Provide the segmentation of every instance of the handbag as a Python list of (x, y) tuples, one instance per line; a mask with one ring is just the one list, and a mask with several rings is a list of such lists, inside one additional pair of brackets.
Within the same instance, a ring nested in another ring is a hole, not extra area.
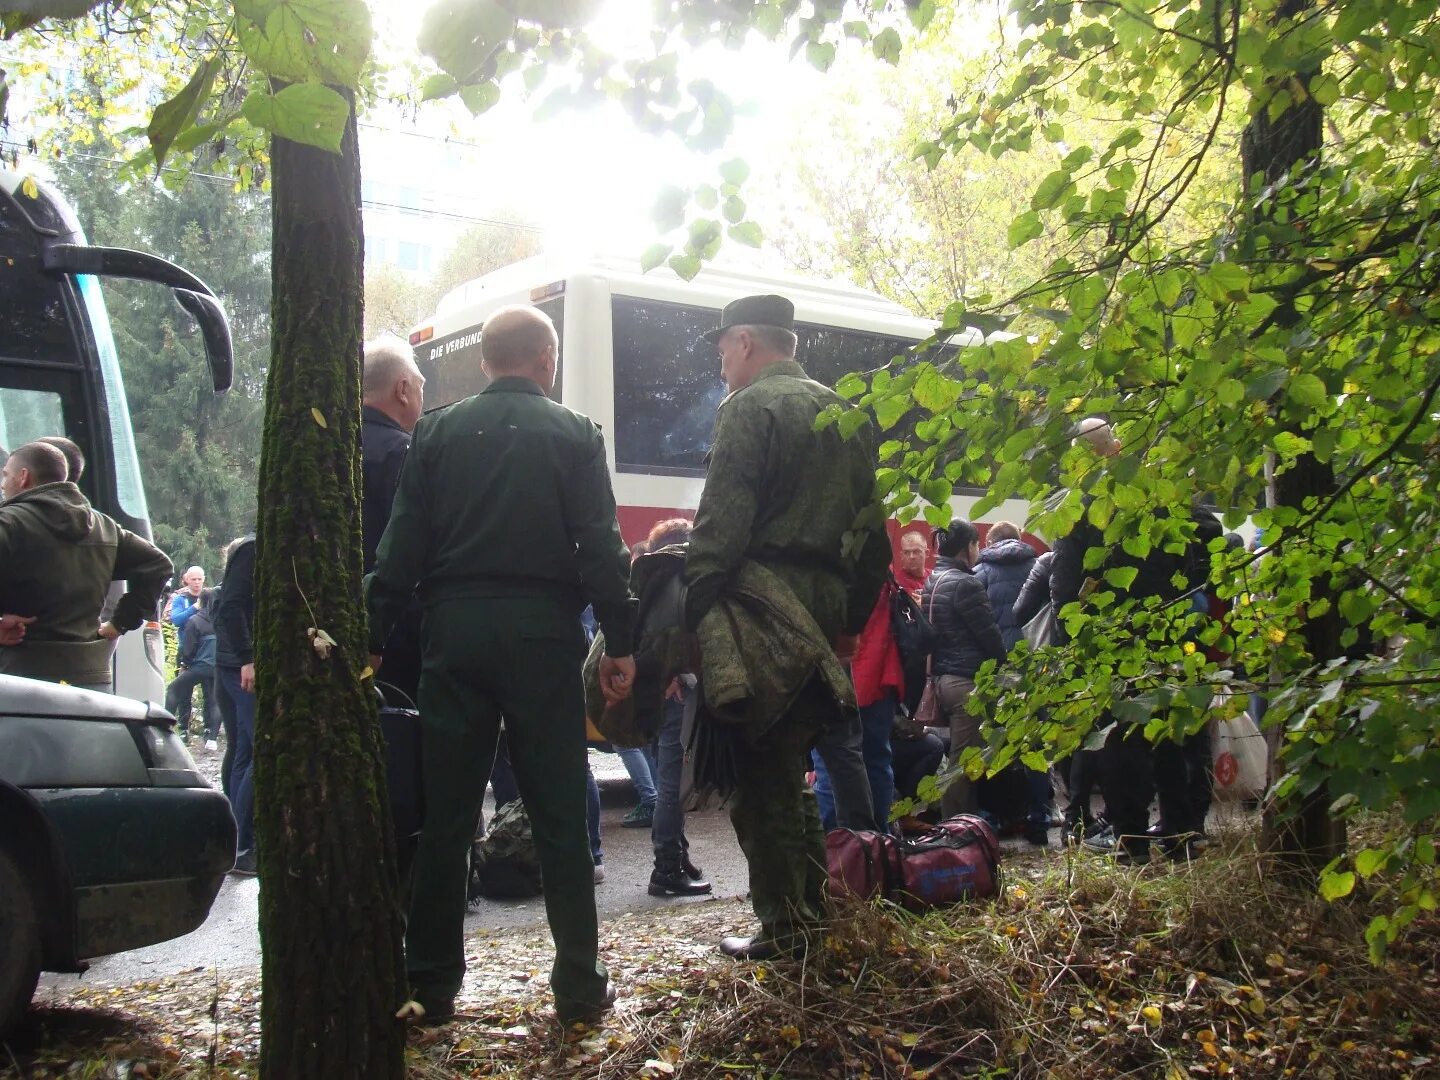
[[(935, 678), (933, 674), (933, 647), (926, 657), (926, 673), (924, 689), (918, 702), (911, 715), (914, 722), (922, 728), (931, 727), (943, 727), (949, 725), (943, 716), (938, 697)], [(933, 627), (933, 610), (935, 594), (938, 590), (939, 580), (943, 580), (944, 573), (931, 590), (929, 608), (924, 617), (928, 628)]]
[(1057, 632), (1057, 623), (1053, 601), (1047, 601), (1040, 610), (1022, 629), (1023, 638), (1028, 642), (1033, 651), (1056, 644)]
[(946, 819), (919, 836), (899, 840), (889, 834), (835, 829), (826, 834), (828, 884), (830, 896), (849, 896), (861, 900), (884, 898), (917, 912), (970, 899), (981, 899), (996, 895), (1000, 889), (999, 844), (990, 824), (977, 816), (961, 815)]

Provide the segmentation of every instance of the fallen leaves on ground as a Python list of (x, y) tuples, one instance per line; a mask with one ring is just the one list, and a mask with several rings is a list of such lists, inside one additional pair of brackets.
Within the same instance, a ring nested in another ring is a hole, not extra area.
[[(1379, 969), (1368, 963), (1361, 931), (1370, 912), (1361, 896), (1334, 905), (1281, 889), (1254, 850), (1253, 833), (1236, 830), (1190, 867), (1129, 870), (1077, 853), (1011, 863), (1009, 890), (999, 899), (917, 917), (884, 905), (844, 909), (821, 948), (805, 964), (735, 965), (714, 948), (719, 936), (754, 926), (744, 902), (718, 901), (619, 917), (602, 925), (601, 949), (622, 996), (599, 1027), (560, 1029), (548, 999), (549, 938), (544, 930), (477, 932), (467, 940), (470, 967), (454, 1024), (410, 1032), (409, 1067), (415, 1080), (468, 1077), (631, 1078), (893, 1077), (914, 1080), (997, 1074), (1058, 1080), (1140, 1076), (1179, 1080), (1226, 1076), (1325, 1079), (1440, 1076), (1440, 920), (1428, 916)], [(108, 1026), (85, 1043), (63, 1032), (30, 1060), (26, 1076), (59, 1077), (81, 1061), (129, 1062), (97, 1076), (248, 1077), (258, 1046), (255, 976), (224, 979), (199, 971), (129, 987), (89, 987), (52, 996), (40, 1012), (41, 1024), (74, 1024), (76, 1016), (103, 1017)]]

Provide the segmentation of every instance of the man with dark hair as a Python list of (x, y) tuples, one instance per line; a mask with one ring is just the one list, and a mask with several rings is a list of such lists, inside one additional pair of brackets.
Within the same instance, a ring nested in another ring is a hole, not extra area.
[(804, 788), (809, 754), (825, 734), (843, 726), (852, 729), (864, 812), (871, 817), (869, 790), (859, 749), (859, 721), (853, 695), (837, 697), (823, 656), (811, 650), (815, 641), (847, 659), (872, 609), (892, 557), (880, 514), (857, 530), (857, 518), (872, 505), (876, 459), (868, 430), (846, 440), (836, 424), (816, 430), (815, 419), (828, 408), (850, 408), (837, 393), (810, 378), (795, 357), (794, 304), (781, 296), (748, 296), (725, 306), (719, 327), (704, 336), (716, 349), (729, 395), (718, 410), (713, 448), (686, 559), (686, 623), (706, 637), (705, 619), (721, 605), (730, 604), (743, 578), (774, 585), (770, 602), (798, 609), (809, 620), (795, 624), (794, 656), (742, 656), (746, 667), (796, 675), (796, 692), (774, 710), (751, 707), (746, 725), (735, 728), (736, 784), (730, 816), (749, 868), (752, 903), (761, 928), (756, 936), (725, 938), (720, 949), (735, 958), (760, 960), (805, 952), (824, 930), (826, 869), (824, 841), (815, 800)]
[(465, 969), (463, 929), (468, 858), (503, 718), (509, 755), (541, 865), (547, 917), (556, 947), (550, 982), (558, 1018), (565, 1023), (592, 1018), (610, 1007), (615, 995), (599, 956), (594, 864), (586, 826), (586, 751), (581, 670), (587, 647), (580, 614), (590, 604), (606, 640), (599, 678), (607, 700), (620, 701), (630, 693), (635, 671), (632, 649), (634, 601), (629, 592), (629, 556), (619, 534), (602, 433), (593, 422), (551, 400), (560, 342), (550, 318), (534, 307), (514, 306), (492, 313), (481, 331), (482, 366), (492, 381), (482, 392), (422, 419), (417, 426), (372, 574), (365, 580), (373, 666), (384, 679), (383, 650), (417, 590), (424, 609), (420, 701), (425, 819), (416, 856), (405, 960), (412, 994), (398, 1016), (433, 1022), (450, 1018)]
[[(107, 692), (111, 689), (110, 659), (115, 639), (153, 617), (173, 567), (169, 559), (148, 541), (127, 531), (105, 515), (93, 510), (73, 482), (67, 481), (67, 459), (57, 447), (36, 440), (11, 452), (0, 474), (0, 587), (0, 672), (59, 682)], [(107, 623), (99, 622), (112, 580), (125, 580), (128, 586)]]

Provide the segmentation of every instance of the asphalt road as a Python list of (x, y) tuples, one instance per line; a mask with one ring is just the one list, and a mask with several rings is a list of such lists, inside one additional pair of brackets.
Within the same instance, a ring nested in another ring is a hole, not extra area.
[[(606, 880), (596, 887), (597, 908), (602, 921), (629, 912), (743, 896), (748, 888), (745, 864), (725, 811), (696, 811), (685, 816), (691, 855), (715, 887), (708, 898), (652, 898), (646, 891), (653, 862), (649, 829), (623, 829), (620, 820), (633, 805), (632, 789), (616, 756), (592, 751), (593, 767), (602, 789), (602, 835)], [(94, 960), (83, 976), (46, 974), (41, 985), (62, 988), (80, 984), (124, 984), (197, 968), (227, 970), (258, 967), (261, 961), (257, 924), (258, 880), (230, 875), (215, 902), (205, 923), (189, 935), (156, 945)], [(466, 930), (510, 928), (545, 924), (543, 900), (537, 898), (527, 901), (481, 901), (466, 919)], [(487, 798), (487, 819), (493, 809)]]

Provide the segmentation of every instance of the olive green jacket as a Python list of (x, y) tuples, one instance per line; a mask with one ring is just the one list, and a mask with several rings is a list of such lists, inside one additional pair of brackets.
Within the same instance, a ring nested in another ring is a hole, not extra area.
[(378, 547), (374, 572), (365, 579), (372, 651), (379, 653), (416, 589), (423, 607), (463, 598), (532, 597), (558, 602), (579, 614), (590, 603), (614, 656), (630, 655), (635, 602), (629, 593), (629, 556), (619, 531), (602, 435), (590, 419), (550, 400), (532, 380), (509, 376), (497, 379), (478, 394), (423, 417), (415, 430), (386, 529)]
[(764, 368), (750, 385), (726, 397), (718, 410), (714, 443), (686, 559), (687, 625), (693, 629), (732, 585), (744, 560), (753, 560), (784, 581), (829, 641), (841, 633), (859, 633), (869, 616), (892, 558), (882, 513), (872, 512), (870, 524), (856, 529), (858, 515), (874, 502), (875, 451), (867, 428), (846, 440), (834, 424), (816, 432), (815, 419), (828, 405), (845, 403), (835, 392), (808, 377), (797, 361), (781, 361)]
[(109, 620), (120, 631), (129, 631), (156, 617), (158, 605), (174, 567), (168, 557), (147, 540), (120, 527), (113, 519), (93, 509), (73, 482), (37, 485), (0, 504), (0, 613), (35, 617), (20, 645), (0, 647), (0, 673), (81, 684), (109, 683), (113, 643), (97, 635), (111, 581), (124, 580), (128, 587)]

